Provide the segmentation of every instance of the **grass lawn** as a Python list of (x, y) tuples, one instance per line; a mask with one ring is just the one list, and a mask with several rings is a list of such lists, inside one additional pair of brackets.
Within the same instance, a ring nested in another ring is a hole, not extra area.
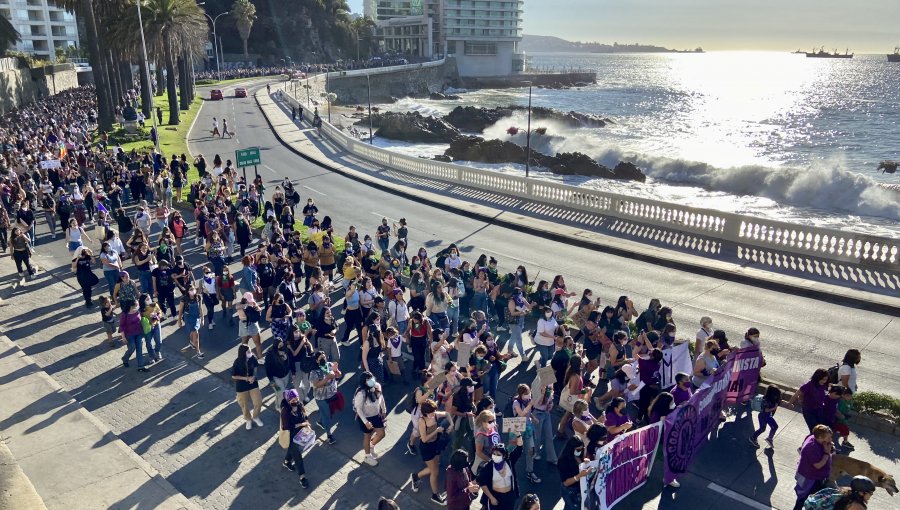
[[(189, 109), (180, 111), (180, 124), (176, 126), (165, 124), (168, 117), (168, 95), (154, 97), (154, 111), (156, 107), (162, 108), (164, 124), (158, 127), (160, 147), (162, 154), (167, 156), (185, 154), (190, 156), (187, 144), (188, 131), (203, 102), (200, 96), (195, 97)], [(153, 144), (149, 137), (149, 129), (146, 129), (148, 139), (140, 141), (126, 143), (121, 145), (126, 152), (136, 149), (140, 152), (147, 152), (153, 149)], [(146, 123), (147, 127), (152, 125), (152, 121)], [(198, 178), (194, 170), (194, 181)]]
[(239, 82), (251, 80), (267, 78), (271, 78), (279, 75), (273, 75), (271, 76), (264, 76), (248, 78), (239, 78), (220, 80), (221, 81), (213, 80), (198, 80), (195, 84), (199, 87), (206, 87), (223, 86)]

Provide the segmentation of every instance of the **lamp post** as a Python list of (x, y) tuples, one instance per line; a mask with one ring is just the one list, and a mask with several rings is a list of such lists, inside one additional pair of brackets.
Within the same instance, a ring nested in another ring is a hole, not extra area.
[[(139, 23), (143, 57), (145, 62), (148, 84), (151, 76), (150, 71), (150, 66), (148, 57), (142, 21), (141, 5), (141, 1), (139, 0), (136, 4)], [(159, 129), (157, 123), (157, 116), (155, 115), (154, 106), (153, 93), (151, 90), (149, 94), (150, 100), (150, 113), (155, 134), (155, 147), (157, 152), (160, 152), (159, 137)]]
[(530, 127), (531, 123), (532, 94), (532, 81), (527, 82), (529, 88), (528, 111), (527, 129), (526, 136), (526, 178), (530, 177), (529, 176), (530, 170), (530, 143), (531, 131)]
[(204, 11), (204, 15), (209, 19), (212, 24), (213, 28), (213, 40), (214, 52), (216, 60), (217, 70), (217, 76), (220, 81), (221, 79), (220, 61), (221, 59), (221, 48), (219, 47), (217, 52), (217, 44), (220, 44), (219, 40), (217, 37), (216, 27), (216, 23), (219, 17), (229, 14), (229, 10), (218, 15), (214, 18), (212, 17)]
[(367, 76), (367, 86), (368, 106), (369, 128), (369, 140), (371, 146), (373, 143), (373, 128), (372, 111), (371, 94), (370, 79), (370, 75), (367, 71), (366, 78)]

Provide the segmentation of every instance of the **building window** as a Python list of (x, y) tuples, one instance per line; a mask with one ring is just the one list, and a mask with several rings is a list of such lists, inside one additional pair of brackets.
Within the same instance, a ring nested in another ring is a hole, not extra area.
[(466, 41), (464, 51), (465, 55), (482, 56), (491, 56), (497, 54), (497, 47), (496, 43), (490, 42), (480, 42), (476, 41), (472, 42)]

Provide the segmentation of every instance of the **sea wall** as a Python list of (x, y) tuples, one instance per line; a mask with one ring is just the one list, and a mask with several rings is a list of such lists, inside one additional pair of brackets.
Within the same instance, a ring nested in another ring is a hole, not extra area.
[(462, 88), (480, 89), (491, 88), (510, 88), (528, 86), (528, 82), (537, 87), (558, 88), (575, 86), (586, 84), (596, 83), (596, 73), (590, 72), (569, 72), (565, 73), (525, 73), (502, 77), (458, 77), (458, 86)]
[(372, 102), (389, 102), (396, 98), (408, 96), (427, 95), (433, 92), (440, 92), (450, 85), (456, 83), (458, 75), (455, 59), (449, 58), (442, 61), (374, 69), (329, 73), (327, 87), (329, 91), (337, 95), (335, 104), (365, 104), (368, 100), (368, 93), (370, 87)]
[(56, 94), (64, 90), (78, 87), (78, 78), (73, 64), (60, 64), (31, 69), (12, 58), (0, 59), (0, 113), (5, 113), (21, 105), (30, 103), (39, 98)]

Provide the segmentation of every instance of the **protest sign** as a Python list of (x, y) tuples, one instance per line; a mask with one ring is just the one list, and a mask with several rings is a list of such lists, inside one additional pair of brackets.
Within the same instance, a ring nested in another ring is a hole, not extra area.
[(473, 346), (464, 342), (457, 342), (456, 346), (457, 348), (457, 362), (460, 367), (464, 367), (468, 366)]
[(650, 474), (663, 430), (663, 422), (658, 423), (628, 432), (618, 437), (598, 450), (595, 463), (590, 466), (596, 468), (594, 474), (582, 480), (583, 509), (596, 510), (608, 510), (646, 483)]
[(41, 169), (56, 169), (61, 167), (60, 160), (56, 159), (51, 159), (47, 160), (44, 160), (40, 162)]
[(503, 417), (503, 433), (513, 432), (518, 433), (522, 433), (526, 430), (527, 422), (528, 418), (524, 417)]
[(733, 351), (729, 354), (728, 362), (732, 363), (731, 380), (725, 399), (725, 406), (749, 401), (756, 393), (757, 385), (759, 381), (762, 362), (762, 354), (759, 346), (751, 346)]
[(677, 343), (669, 349), (663, 349), (663, 359), (660, 365), (660, 380), (661, 388), (669, 388), (675, 385), (675, 376), (680, 372), (691, 374), (693, 369), (689, 348), (689, 340), (682, 343)]
[(708, 441), (710, 433), (718, 427), (720, 414), (725, 404), (725, 397), (731, 381), (732, 369), (731, 363), (727, 362), (685, 403), (666, 417), (663, 435), (664, 455), (664, 483), (671, 483), (677, 476), (687, 472), (700, 450)]

